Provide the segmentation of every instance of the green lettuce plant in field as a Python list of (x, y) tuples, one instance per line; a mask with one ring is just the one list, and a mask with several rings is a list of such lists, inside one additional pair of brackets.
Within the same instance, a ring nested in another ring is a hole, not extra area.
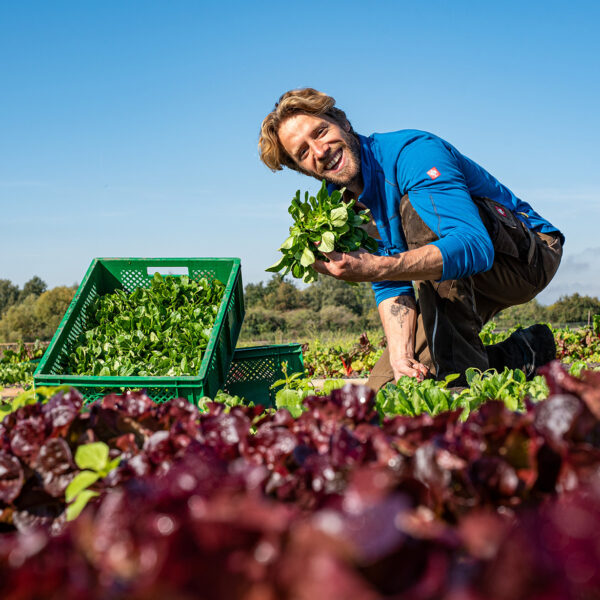
[(485, 324), (479, 334), (479, 336), (484, 345), (490, 345), (500, 343), (509, 337), (517, 328), (516, 327), (503, 331), (496, 331), (497, 325), (495, 321), (490, 321)]
[(281, 388), (276, 393), (275, 403), (277, 409), (286, 408), (295, 419), (303, 413), (303, 400), (310, 395), (329, 395), (335, 389), (343, 387), (347, 382), (342, 379), (336, 379), (326, 380), (323, 385), (322, 389), (318, 390), (308, 376), (308, 372), (288, 374), (287, 367), (287, 361), (282, 361), (282, 370), (285, 378), (276, 381), (271, 385), (271, 389)]
[(33, 346), (25, 347), (22, 341), (16, 350), (5, 349), (0, 360), (0, 386), (17, 385), (25, 388), (31, 386), (33, 382), (33, 373), (37, 365), (33, 360), (41, 358), (44, 352), (44, 348), (40, 342), (36, 342)]
[(372, 343), (364, 331), (357, 340), (341, 340), (337, 342), (324, 343), (318, 339), (310, 341), (303, 350), (304, 363), (310, 375), (321, 378), (332, 378), (350, 376), (366, 377), (370, 372), (382, 354), (385, 343), (385, 338), (380, 336), (379, 342)]
[(519, 369), (513, 370), (506, 368), (500, 373), (492, 369), (482, 372), (477, 369), (467, 369), (466, 378), (469, 387), (460, 394), (459, 400), (469, 411), (477, 408), (484, 402), (488, 400), (502, 400), (510, 411), (525, 410), (524, 400), (526, 396), (535, 401), (547, 398), (549, 391), (543, 376), (537, 376), (528, 382), (524, 372)]
[(96, 491), (88, 489), (100, 479), (107, 476), (109, 472), (116, 468), (120, 464), (121, 456), (111, 460), (109, 456), (109, 446), (103, 442), (94, 442), (89, 444), (82, 445), (77, 448), (74, 458), (76, 464), (81, 470), (71, 481), (65, 490), (65, 499), (68, 504), (66, 509), (67, 521), (77, 518), (87, 503), (94, 497), (100, 495)]
[(233, 396), (227, 393), (222, 390), (218, 390), (214, 398), (206, 396), (199, 399), (197, 407), (200, 412), (208, 412), (208, 405), (213, 402), (219, 403), (225, 407), (225, 412), (229, 412), (233, 408), (239, 406), (247, 406), (251, 407), (255, 406), (254, 402), (245, 399), (239, 396)]
[(376, 405), (381, 416), (394, 416), (398, 415), (415, 416), (424, 413), (436, 415), (449, 410), (462, 410), (461, 418), (466, 419), (470, 413), (480, 407), (483, 403), (493, 400), (502, 401), (510, 411), (521, 411), (525, 409), (524, 401), (527, 396), (534, 401), (542, 400), (548, 396), (549, 391), (543, 376), (537, 376), (531, 381), (527, 381), (524, 373), (518, 369), (513, 370), (506, 368), (500, 373), (493, 369), (484, 372), (470, 367), (466, 372), (467, 387), (460, 391), (449, 389), (449, 384), (459, 376), (455, 374), (450, 375), (440, 382), (430, 379), (420, 382), (412, 377), (401, 377), (396, 384), (390, 383), (377, 394)]
[(0, 362), (0, 385), (8, 386), (9, 385), (25, 387), (29, 387), (33, 381), (33, 374), (37, 365), (30, 361), (24, 361), (22, 362), (10, 362), (4, 363)]
[(274, 389), (280, 388), (276, 393), (275, 403), (277, 409), (286, 408), (294, 418), (299, 417), (302, 412), (302, 402), (310, 393), (315, 394), (316, 390), (312, 382), (307, 376), (307, 372), (299, 372), (288, 375), (288, 364), (286, 360), (281, 363), (284, 378), (276, 381), (269, 388)]
[(448, 389), (448, 384), (457, 378), (457, 374), (451, 374), (443, 381), (439, 382), (432, 379), (421, 381), (415, 378), (406, 376), (400, 378), (396, 384), (390, 383), (379, 391), (376, 397), (376, 406), (381, 416), (394, 416), (398, 415), (411, 416), (416, 416), (425, 412), (434, 415), (446, 411), (455, 410), (460, 407), (457, 400), (458, 394)]
[(60, 386), (40, 386), (27, 390), (15, 397), (5, 400), (0, 400), (0, 423), (6, 415), (10, 414), (23, 407), (34, 404), (44, 404), (53, 396), (60, 392), (66, 392), (71, 388), (67, 385)]
[(600, 363), (600, 336), (594, 333), (593, 327), (586, 327), (575, 329), (567, 328), (553, 329), (557, 347), (557, 358), (564, 363), (570, 363), (578, 361), (584, 361), (589, 364), (593, 364)]
[(317, 259), (326, 260), (323, 252), (351, 252), (363, 248), (374, 253), (378, 247), (377, 242), (361, 227), (371, 221), (369, 210), (354, 211), (355, 199), (346, 202), (342, 199), (345, 189), (333, 191), (330, 196), (324, 179), (322, 185), (315, 198), (307, 192), (302, 202), (299, 189), (288, 210), (294, 222), (290, 229), (290, 234), (280, 248), (283, 255), (279, 261), (265, 271), (286, 274), (291, 273), (294, 278), (302, 279), (306, 284), (317, 280), (318, 274), (311, 266)]

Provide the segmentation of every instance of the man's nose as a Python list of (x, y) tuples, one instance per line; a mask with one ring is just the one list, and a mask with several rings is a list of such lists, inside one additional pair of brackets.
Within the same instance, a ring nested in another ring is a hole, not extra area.
[(313, 153), (317, 159), (321, 159), (325, 157), (328, 151), (329, 147), (328, 143), (317, 140), (313, 140)]

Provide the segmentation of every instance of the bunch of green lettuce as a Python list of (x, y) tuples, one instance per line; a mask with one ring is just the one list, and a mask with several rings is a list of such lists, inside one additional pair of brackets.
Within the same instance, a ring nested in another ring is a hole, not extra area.
[(378, 244), (365, 230), (362, 226), (370, 222), (371, 218), (368, 210), (355, 211), (353, 207), (356, 201), (352, 198), (349, 202), (342, 201), (345, 188), (328, 193), (325, 180), (323, 180), (322, 186), (315, 198), (306, 192), (304, 201), (300, 201), (300, 190), (298, 190), (288, 210), (294, 221), (290, 229), (290, 235), (279, 249), (283, 255), (278, 262), (265, 270), (271, 272), (281, 272), (283, 276), (291, 273), (295, 278), (302, 279), (306, 284), (317, 280), (318, 274), (311, 266), (317, 259), (327, 259), (322, 253), (335, 251), (350, 252), (363, 248), (370, 252), (376, 252)]
[(217, 280), (210, 281), (204, 277), (197, 281), (185, 276), (175, 276), (163, 277), (156, 272), (149, 288), (140, 287), (129, 294), (121, 289), (99, 297), (89, 310), (89, 328), (84, 333), (69, 358), (69, 372), (79, 375), (108, 376), (167, 376), (194, 375), (198, 373), (204, 351), (208, 344), (225, 289), (224, 284)]

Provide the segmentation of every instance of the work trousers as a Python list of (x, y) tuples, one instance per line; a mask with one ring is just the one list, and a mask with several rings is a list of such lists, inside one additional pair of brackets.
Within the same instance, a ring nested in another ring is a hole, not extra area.
[[(529, 301), (547, 286), (557, 270), (562, 256), (561, 234), (546, 234), (533, 232), (501, 204), (486, 198), (473, 197), (494, 246), (495, 256), (492, 268), (488, 271), (458, 280), (436, 281), (415, 281), (418, 313), (415, 342), (415, 358), (428, 367), (435, 379), (442, 380), (450, 373), (458, 373), (462, 376), (452, 385), (464, 385), (464, 371), (471, 366), (483, 370), (494, 368), (500, 371), (506, 366), (513, 369), (521, 366), (521, 357), (515, 357), (509, 344), (484, 346), (478, 335), (484, 324), (503, 309)], [(438, 236), (427, 226), (412, 206), (406, 194), (401, 201), (400, 212), (408, 249), (412, 250), (438, 240)], [(387, 348), (372, 371), (367, 384), (376, 391), (394, 379)]]

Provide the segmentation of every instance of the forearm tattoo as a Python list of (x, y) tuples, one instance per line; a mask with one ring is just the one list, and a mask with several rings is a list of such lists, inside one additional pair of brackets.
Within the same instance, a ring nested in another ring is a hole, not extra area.
[(400, 296), (394, 300), (394, 303), (390, 307), (390, 312), (391, 316), (397, 318), (399, 322), (403, 322), (405, 317), (410, 311), (416, 309), (416, 304), (413, 298), (404, 296)]

